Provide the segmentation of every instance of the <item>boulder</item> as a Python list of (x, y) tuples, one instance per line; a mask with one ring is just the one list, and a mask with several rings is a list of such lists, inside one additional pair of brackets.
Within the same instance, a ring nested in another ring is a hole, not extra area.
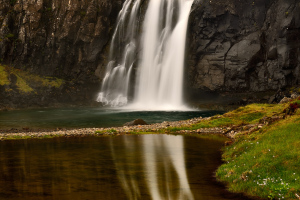
[(128, 126), (143, 125), (149, 125), (142, 119), (137, 119), (135, 120), (134, 120), (130, 122), (125, 123), (124, 126)]
[(280, 101), (280, 104), (283, 104), (288, 102), (292, 100), (291, 98), (285, 97)]

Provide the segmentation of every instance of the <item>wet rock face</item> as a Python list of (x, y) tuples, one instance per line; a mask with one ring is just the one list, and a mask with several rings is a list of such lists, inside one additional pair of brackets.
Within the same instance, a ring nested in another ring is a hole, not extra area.
[(95, 74), (95, 70), (98, 66), (100, 69), (105, 67), (106, 46), (108, 45), (117, 16), (122, 6), (123, 0), (74, 0), (70, 1), (52, 0), (0, 0), (0, 59), (6, 64), (14, 65), (41, 75), (60, 77), (66, 79), (93, 82), (97, 81)]
[(241, 92), (246, 90), (255, 92), (271, 90), (276, 90), (281, 87), (293, 85), (300, 83), (300, 15), (300, 3), (296, 0), (217, 0), (205, 1), (195, 0), (192, 8), (192, 12), (190, 17), (189, 34), (188, 40), (190, 45), (189, 52), (187, 74), (190, 87), (197, 89), (213, 91), (232, 91)]

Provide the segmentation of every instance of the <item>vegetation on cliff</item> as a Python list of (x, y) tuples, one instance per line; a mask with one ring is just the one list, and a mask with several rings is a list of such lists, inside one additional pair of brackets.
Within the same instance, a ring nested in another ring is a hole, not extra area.
[(1, 86), (6, 85), (7, 85), (11, 82), (9, 82), (7, 72), (6, 72), (4, 67), (0, 65), (0, 84)]
[(0, 65), (0, 85), (2, 86), (6, 86), (5, 90), (8, 92), (12, 91), (15, 87), (17, 88), (19, 92), (24, 93), (32, 93), (32, 92), (36, 93), (38, 88), (45, 87), (53, 87), (57, 88), (61, 87), (64, 83), (63, 79), (59, 79), (54, 77), (44, 77), (29, 73), (29, 72), (18, 69), (12, 67)]

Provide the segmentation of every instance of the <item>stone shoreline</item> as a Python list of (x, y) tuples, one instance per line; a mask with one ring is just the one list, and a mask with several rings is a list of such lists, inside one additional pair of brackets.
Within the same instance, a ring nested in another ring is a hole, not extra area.
[(108, 135), (129, 134), (132, 132), (154, 132), (171, 127), (176, 127), (189, 126), (197, 123), (203, 120), (208, 120), (212, 117), (205, 118), (200, 117), (187, 120), (169, 122), (165, 121), (165, 122), (146, 125), (125, 126), (121, 127), (97, 128), (89, 128), (67, 129), (45, 130), (38, 130), (22, 129), (20, 130), (16, 129), (4, 130), (0, 130), (0, 140), (12, 139), (17, 138), (29, 138), (27, 137), (36, 138), (41, 138), (47, 136), (54, 137), (65, 136), (69, 137), (74, 136), (99, 135)]
[(126, 126), (120, 127), (98, 128), (89, 128), (67, 129), (38, 130), (24, 129), (26, 128), (20, 129), (0, 130), (0, 140), (19, 139), (37, 138), (58, 137), (88, 136), (91, 135), (112, 135), (129, 134), (137, 132), (153, 132), (172, 133), (167, 129), (169, 128), (182, 128), (182, 130), (171, 132), (174, 134), (218, 134), (226, 136), (233, 139), (237, 133), (246, 132), (252, 132), (263, 127), (265, 124), (253, 124), (242, 126), (219, 127), (209, 128), (203, 128), (195, 130), (186, 130), (182, 127), (188, 127), (192, 125), (196, 124), (202, 121), (207, 120), (219, 118), (221, 116), (214, 116), (212, 117), (207, 117), (205, 118), (199, 117), (187, 120), (167, 122), (167, 121), (160, 123), (145, 125)]

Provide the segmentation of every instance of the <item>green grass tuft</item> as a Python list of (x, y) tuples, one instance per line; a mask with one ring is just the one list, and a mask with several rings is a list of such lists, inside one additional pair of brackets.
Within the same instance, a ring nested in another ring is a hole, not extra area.
[(18, 75), (17, 76), (17, 80), (16, 84), (19, 90), (20, 91), (24, 93), (30, 93), (34, 91), (27, 83), (25, 80)]
[(225, 148), (225, 153), (223, 154), (223, 158), (226, 164), (223, 164), (218, 170), (216, 174), (219, 179), (228, 183), (229, 187), (232, 192), (243, 192), (255, 196), (272, 199), (283, 199), (296, 199), (295, 194), (300, 192), (300, 186), (299, 182), (300, 178), (300, 173), (299, 169), (300, 163), (300, 115), (291, 117), (250, 135), (241, 136), (236, 143), (231, 146)]

